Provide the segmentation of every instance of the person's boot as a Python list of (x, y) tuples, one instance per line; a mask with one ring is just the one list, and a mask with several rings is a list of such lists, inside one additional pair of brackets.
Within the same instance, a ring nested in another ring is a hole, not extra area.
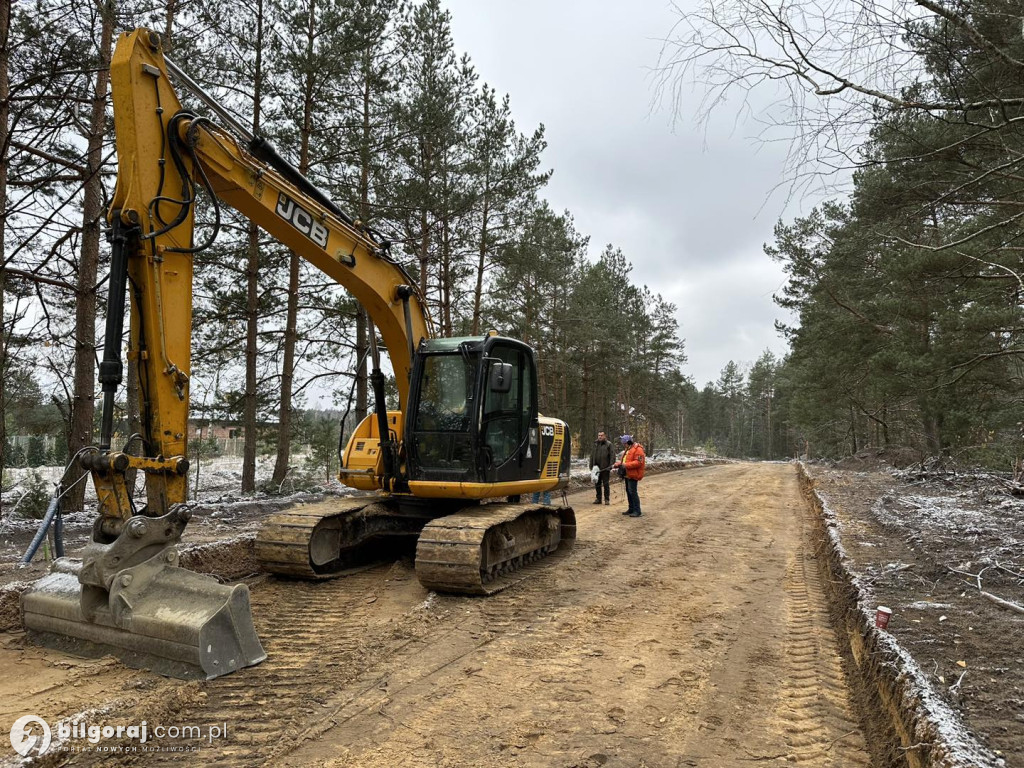
[(642, 512), (630, 512), (628, 513), (630, 517), (638, 517), (642, 516)]
[(606, 498), (605, 497), (604, 504), (606, 505), (610, 505), (610, 499)]
[(597, 498), (593, 504), (601, 504), (601, 499), (599, 498)]

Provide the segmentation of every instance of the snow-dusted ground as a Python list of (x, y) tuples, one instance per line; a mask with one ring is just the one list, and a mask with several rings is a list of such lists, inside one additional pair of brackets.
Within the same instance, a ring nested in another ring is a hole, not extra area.
[(876, 520), (915, 547), (934, 546), (936, 542), (951, 544), (950, 551), (966, 553), (963, 558), (946, 564), (976, 572), (981, 567), (1011, 563), (1019, 559), (1024, 548), (1024, 498), (1003, 493), (993, 484), (984, 482), (985, 475), (964, 474), (925, 481), (917, 480), (907, 483), (906, 474), (895, 470), (893, 476), (904, 483), (896, 492), (886, 493), (876, 501), (871, 510)]
[[(810, 468), (834, 549), (845, 559), (858, 589), (864, 625), (873, 626), (876, 607), (883, 605), (893, 610), (887, 632), (875, 632), (874, 650), (897, 659), (939, 737), (956, 752), (973, 756), (957, 761), (942, 761), (940, 744), (931, 752), (931, 764), (977, 766), (1002, 764), (1024, 766), (1024, 674), (1020, 650), (1024, 641), (1024, 616), (992, 602), (991, 595), (1024, 606), (1024, 500), (1012, 478), (985, 472), (931, 472), (882, 469), (870, 472), (854, 472), (816, 466)], [(960, 720), (992, 752), (972, 750)]]
[[(235, 457), (204, 459), (198, 469), (198, 493), (196, 493), (196, 466), (191, 467), (189, 487), (196, 510), (186, 538), (192, 542), (230, 539), (235, 536), (250, 534), (266, 514), (302, 501), (313, 501), (327, 496), (344, 495), (354, 492), (334, 479), (328, 481), (322, 470), (314, 474), (305, 468), (305, 456), (293, 456), (293, 469), (277, 494), (262, 492), (246, 496), (240, 493), (242, 459)], [(30, 486), (33, 472), (42, 477), (51, 492), (63, 472), (63, 467), (45, 467), (36, 469), (13, 469), (5, 473), (5, 490), (0, 500), (0, 583), (25, 572), (16, 567), (39, 525), (39, 520), (23, 516), (17, 510), (17, 505)], [(89, 538), (96, 512), (96, 498), (91, 479), (86, 475), (85, 509), (64, 514), (64, 536), (68, 553), (72, 554)], [(275, 457), (258, 457), (256, 475), (258, 488), (271, 480)], [(44, 568), (48, 552), (44, 544), (34, 561), (31, 572)], [(145, 499), (143, 479), (139, 476), (135, 496), (136, 500)]]
[[(241, 495), (242, 458), (238, 457), (220, 457), (204, 460), (190, 469), (190, 500), (204, 504), (228, 503), (253, 498)], [(273, 496), (286, 495), (304, 491), (321, 492), (333, 495), (347, 493), (347, 488), (334, 477), (327, 479), (323, 470), (315, 471), (308, 469), (305, 455), (292, 456), (292, 469), (285, 481)], [(4, 491), (0, 497), (0, 510), (6, 515), (23, 497), (33, 474), (41, 477), (49, 490), (54, 488), (63, 473), (63, 467), (42, 467), (33, 469), (6, 469)], [(702, 464), (709, 458), (704, 455), (692, 455), (670, 452), (647, 458), (651, 467), (666, 463), (676, 463), (681, 465)], [(274, 456), (257, 457), (256, 482), (258, 487), (270, 482), (273, 472)], [(586, 459), (573, 459), (570, 474), (574, 483), (589, 482), (590, 468)], [(87, 477), (84, 481), (86, 488), (86, 507), (92, 507), (96, 501), (95, 490)], [(139, 476), (135, 497), (144, 495), (143, 482)], [(258, 492), (256, 499), (266, 495)]]
[[(214, 502), (223, 497), (230, 499), (240, 496), (242, 461), (240, 457), (205, 458), (197, 465), (194, 459), (189, 474), (189, 493), (192, 500), (205, 503)], [(21, 499), (30, 483), (33, 475), (39, 476), (46, 484), (48, 491), (54, 488), (64, 472), (64, 467), (51, 466), (34, 468), (14, 468), (5, 470), (3, 492), (0, 501), (0, 510), (6, 513)], [(308, 469), (305, 455), (300, 454), (291, 457), (291, 471), (280, 489), (280, 493), (294, 492), (299, 489), (321, 487), (326, 491), (337, 491), (344, 487), (334, 478), (328, 480), (323, 470), (315, 471)], [(257, 487), (270, 482), (273, 473), (274, 456), (257, 457), (256, 478)], [(87, 507), (95, 504), (96, 499), (95, 490), (87, 477), (83, 482), (86, 486), (85, 498)], [(137, 480), (136, 497), (145, 495), (141, 473)]]

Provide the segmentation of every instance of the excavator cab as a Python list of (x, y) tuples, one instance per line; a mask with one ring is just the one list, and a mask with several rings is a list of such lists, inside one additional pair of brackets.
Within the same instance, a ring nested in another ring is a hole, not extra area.
[(425, 341), (420, 346), (410, 398), (412, 406), (406, 431), (410, 480), (480, 483), (516, 482), (537, 479), (540, 465), (536, 446), (537, 424), (536, 370), (531, 349), (521, 342), (494, 336), (482, 338), (459, 338)]
[[(459, 498), (477, 498), (519, 494), (562, 487), (568, 478), (570, 445), (564, 438), (563, 422), (538, 416), (536, 367), (532, 349), (523, 342), (494, 335), (479, 337), (424, 340), (420, 345), (413, 368), (409, 415), (405, 427), (405, 445), (409, 486), (414, 495), (434, 495), (428, 492), (432, 487), (443, 487), (446, 495), (453, 492), (452, 484), (459, 484)], [(562, 439), (552, 457), (556, 427)]]
[(379, 490), (426, 499), (469, 500), (490, 499), (564, 488), (569, 479), (571, 446), (565, 422), (538, 414), (537, 370), (532, 347), (522, 342), (492, 333), (483, 337), (462, 337), (421, 340), (412, 361), (406, 411), (388, 411), (383, 427), (377, 414), (368, 415), (354, 431), (343, 454), (340, 481), (359, 490)]

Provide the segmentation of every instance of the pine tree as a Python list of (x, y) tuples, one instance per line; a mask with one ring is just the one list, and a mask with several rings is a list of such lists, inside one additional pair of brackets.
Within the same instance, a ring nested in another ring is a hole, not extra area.
[[(338, 85), (353, 93), (354, 113), (359, 116), (336, 134), (339, 156), (354, 159), (335, 170), (342, 174), (337, 197), (347, 202), (348, 208), (356, 212), (358, 220), (380, 230), (389, 214), (387, 207), (389, 196), (387, 174), (391, 171), (399, 139), (394, 123), (398, 84), (397, 78), (398, 62), (396, 27), (399, 21), (399, 0), (359, 0), (354, 5), (350, 19), (343, 33), (353, 51), (353, 62)], [(369, 345), (367, 316), (364, 307), (356, 307), (356, 332), (354, 352), (357, 366), (355, 417), (359, 421), (366, 417), (368, 396), (366, 359)]]
[(539, 173), (540, 155), (544, 148), (543, 127), (538, 128), (530, 138), (517, 135), (507, 95), (499, 104), (494, 90), (485, 84), (474, 100), (474, 123), (470, 139), (473, 157), (469, 170), (475, 201), (475, 215), (479, 227), (476, 239), (476, 274), (470, 334), (475, 335), (481, 333), (481, 314), (486, 274), (503, 242), (515, 236), (516, 213), (523, 211), (523, 202), (532, 202), (537, 191), (550, 178), (550, 173)]
[(431, 307), (441, 336), (450, 336), (460, 321), (462, 282), (470, 273), (462, 226), (473, 202), (467, 174), (470, 157), (467, 135), (469, 111), (477, 77), (467, 57), (456, 58), (451, 33), (449, 12), (441, 10), (440, 0), (429, 0), (412, 8), (401, 28), (400, 54), (402, 91), (395, 111), (398, 133), (404, 137), (398, 152), (402, 165), (395, 189), (394, 208), (399, 212), (406, 248), (418, 262), (420, 292)]
[(40, 467), (46, 465), (46, 453), (45, 444), (42, 437), (37, 435), (32, 435), (29, 440), (26, 456), (27, 466), (34, 468)]

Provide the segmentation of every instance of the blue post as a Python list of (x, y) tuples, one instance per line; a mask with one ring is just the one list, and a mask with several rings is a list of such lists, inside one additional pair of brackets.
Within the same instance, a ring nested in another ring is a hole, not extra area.
[[(60, 493), (59, 488), (51, 499), (43, 519), (36, 534), (21, 561), (22, 566), (30, 563), (46, 536), (49, 528), (58, 510)], [(61, 550), (63, 549), (62, 542), (59, 545)]]

